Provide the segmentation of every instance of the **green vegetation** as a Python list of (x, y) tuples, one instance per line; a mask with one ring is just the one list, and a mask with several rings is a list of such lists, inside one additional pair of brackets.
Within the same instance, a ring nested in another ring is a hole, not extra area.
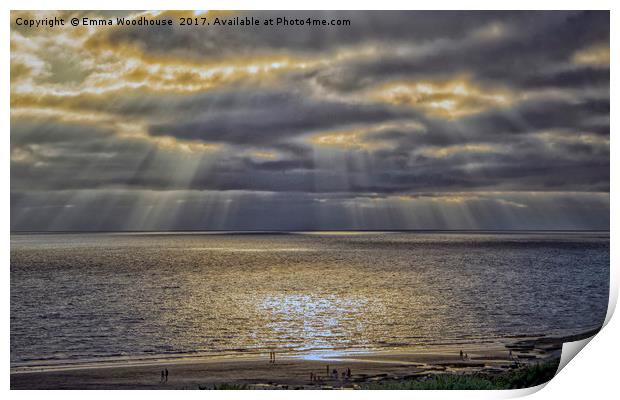
[(251, 389), (245, 384), (237, 384), (227, 383), (223, 383), (218, 385), (214, 385), (212, 389), (215, 390), (242, 390)]
[[(493, 390), (527, 388), (547, 382), (552, 379), (556, 372), (559, 364), (559, 358), (546, 362), (525, 366), (497, 375), (485, 373), (466, 374), (450, 373), (436, 375), (421, 379), (402, 380), (360, 384), (360, 389), (373, 390)], [(226, 383), (198, 387), (201, 389), (226, 390), (241, 390), (254, 389), (253, 385)]]
[(497, 389), (491, 381), (483, 378), (470, 375), (458, 375), (447, 374), (443, 375), (438, 375), (434, 377), (423, 380), (414, 380), (387, 382), (375, 383), (361, 386), (362, 389), (379, 390), (488, 390)]
[(521, 368), (496, 376), (485, 374), (447, 374), (439, 375), (422, 380), (413, 380), (389, 382), (384, 382), (362, 385), (361, 389), (380, 390), (483, 390), (512, 389), (532, 387), (547, 382), (552, 379), (556, 372), (559, 364), (559, 359)]

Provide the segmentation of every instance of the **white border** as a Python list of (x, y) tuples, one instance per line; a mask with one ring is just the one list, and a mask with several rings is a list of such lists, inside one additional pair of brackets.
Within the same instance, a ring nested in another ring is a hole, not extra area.
[[(314, 9), (319, 10), (342, 9), (417, 9), (421, 10), (462, 9), (468, 10), (485, 9), (590, 9), (611, 10), (611, 43), (612, 67), (618, 65), (618, 18), (613, 6), (619, 2), (593, 0), (589, 1), (552, 0), (543, 2), (530, 0), (506, 2), (472, 0), (467, 2), (435, 0), (431, 2), (419, 2), (384, 0), (380, 2), (373, 2), (321, 0), (288, 2), (280, 0), (266, 0), (259, 2), (240, 0), (201, 2), (183, 0), (173, 1), (115, 0), (86, 2), (77, 0), (55, 1), (24, 0), (5, 2), (2, 52), (4, 59), (0, 66), (4, 83), (1, 109), (3, 157), (0, 173), (4, 194), (1, 198), (3, 222), (6, 234), (4, 244), (1, 248), (4, 274), (2, 319), (6, 325), (2, 333), (3, 343), (0, 354), (5, 363), (5, 373), (0, 376), (5, 391), (9, 389), (9, 314), (10, 304), (9, 273), (10, 247), (10, 208), (9, 119), (10, 57), (9, 38), (10, 34), (9, 9), (77, 9), (230, 9), (261, 10)], [(539, 399), (592, 398), (611, 398), (617, 390), (617, 362), (619, 354), (616, 338), (620, 337), (620, 330), (617, 318), (610, 321), (618, 296), (618, 269), (613, 256), (618, 248), (618, 242), (612, 235), (611, 242), (611, 278), (610, 303), (605, 328), (591, 340), (587, 350), (579, 354), (576, 360), (571, 362), (541, 391), (541, 387), (512, 391), (446, 391), (442, 392), (428, 391), (421, 392), (399, 391), (388, 392), (390, 396), (396, 398), (409, 398), (413, 396), (432, 399), (450, 397), (462, 399), (501, 398), (517, 397), (536, 392), (532, 398)], [(293, 392), (261, 391), (235, 392), (206, 392), (199, 391), (167, 393), (156, 392), (116, 391), (113, 396), (123, 398), (139, 396), (143, 393), (156, 400), (174, 396), (185, 396), (198, 399), (213, 398), (229, 399), (243, 397), (278, 399), (289, 398)], [(295, 397), (306, 398), (337, 396), (341, 397), (372, 398), (387, 393), (374, 391), (316, 392), (295, 392)], [(26, 398), (44, 396), (50, 400), (84, 397), (81, 391), (41, 392), (13, 391), (8, 394), (15, 398)], [(619, 166), (611, 140), (611, 192), (617, 186), (618, 174), (613, 174)], [(615, 203), (611, 201), (611, 230), (618, 225), (618, 216)], [(86, 394), (94, 399), (106, 399), (111, 393), (98, 391)], [(611, 72), (611, 99), (618, 93), (617, 81)], [(615, 117), (613, 111), (610, 116), (613, 124)]]

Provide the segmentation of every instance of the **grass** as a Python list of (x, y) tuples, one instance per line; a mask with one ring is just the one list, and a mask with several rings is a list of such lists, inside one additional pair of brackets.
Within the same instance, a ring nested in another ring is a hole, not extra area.
[(493, 390), (525, 388), (535, 386), (547, 382), (552, 379), (556, 372), (559, 364), (559, 359), (521, 368), (496, 376), (480, 374), (448, 374), (438, 375), (422, 380), (411, 380), (392, 382), (384, 382), (362, 385), (361, 389), (378, 390)]
[(497, 386), (498, 384), (503, 389), (511, 389), (532, 387), (549, 381), (554, 377), (559, 365), (559, 359), (537, 364), (533, 366), (518, 369), (504, 376), (500, 376), (495, 378)]
[(245, 390), (250, 388), (245, 384), (244, 384), (243, 384), (221, 383), (223, 384), (213, 385), (212, 389), (215, 390)]
[[(499, 375), (493, 375), (481, 373), (473, 374), (440, 374), (422, 379), (417, 379), (361, 384), (359, 388), (367, 390), (496, 390), (525, 388), (539, 385), (552, 379), (556, 372), (559, 364), (559, 358), (550, 361), (522, 367)], [(252, 389), (250, 385), (242, 384), (224, 383), (206, 387), (198, 387), (202, 389), (227, 390), (243, 390)]]
[(362, 386), (361, 389), (380, 390), (473, 390), (489, 390), (496, 389), (492, 382), (486, 379), (473, 376), (461, 375), (439, 375), (425, 380), (412, 380), (395, 382), (377, 383)]

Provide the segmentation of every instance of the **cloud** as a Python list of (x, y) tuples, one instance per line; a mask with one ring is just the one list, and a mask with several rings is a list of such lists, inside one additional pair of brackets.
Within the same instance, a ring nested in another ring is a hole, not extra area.
[(575, 193), (553, 192), (520, 193), (502, 192), (480, 193), (427, 193), (413, 197), (399, 196), (394, 197), (322, 195), (299, 193), (192, 191), (177, 191), (155, 192), (147, 190), (96, 190), (41, 192), (34, 191), (24, 192), (13, 191), (11, 195), (11, 229), (36, 230), (43, 228), (54, 230), (133, 230), (192, 229), (233, 230), (254, 229), (258, 226), (267, 230), (435, 229), (584, 229), (608, 229), (608, 215), (601, 211), (609, 208), (609, 193)]
[(190, 120), (152, 125), (149, 129), (149, 134), (155, 136), (171, 136), (180, 138), (240, 144), (257, 144), (265, 146), (277, 145), (281, 142), (294, 140), (296, 136), (353, 124), (375, 123), (411, 118), (412, 113), (387, 107), (329, 101), (319, 101), (289, 92), (262, 92), (256, 93), (242, 91), (235, 93), (224, 93), (222, 101), (216, 95), (211, 97), (210, 101), (204, 102), (204, 108)]
[(503, 152), (501, 148), (487, 144), (466, 144), (464, 145), (456, 145), (441, 147), (432, 147), (424, 148), (421, 152), (421, 154), (430, 157), (446, 158), (456, 154), (467, 153), (499, 153)]
[(458, 78), (453, 80), (435, 81), (403, 81), (389, 82), (371, 90), (369, 94), (370, 98), (398, 106), (406, 106), (420, 109), (432, 116), (451, 119), (479, 113), (490, 109), (510, 106), (514, 96), (505, 90), (489, 88), (482, 88), (472, 83), (466, 78)]
[(573, 63), (580, 65), (596, 66), (605, 67), (609, 68), (610, 58), (610, 50), (608, 44), (599, 44), (578, 51), (574, 54), (573, 59)]
[[(247, 12), (238, 16), (350, 18), (351, 26), (322, 28), (216, 27), (61, 27), (46, 31), (11, 26), (11, 153), (12, 229), (91, 229), (276, 228), (280, 229), (429, 228), (605, 228), (609, 223), (609, 12), (526, 12)], [(12, 17), (124, 16), (131, 18), (176, 18), (185, 12), (12, 12)], [(206, 18), (230, 16), (230, 12), (208, 12)]]

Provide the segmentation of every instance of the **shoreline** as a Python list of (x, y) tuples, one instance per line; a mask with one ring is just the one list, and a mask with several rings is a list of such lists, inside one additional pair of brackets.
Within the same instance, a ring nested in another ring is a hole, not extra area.
[[(60, 359), (46, 360), (41, 362), (37, 360), (28, 361), (10, 367), (11, 373), (49, 372), (82, 369), (145, 366), (187, 364), (232, 361), (243, 361), (260, 360), (268, 358), (268, 348), (259, 350), (229, 351), (196, 353), (148, 354), (133, 356), (109, 356), (78, 359)], [(461, 348), (481, 348), (490, 349), (508, 348), (516, 343), (529, 340), (540, 340), (545, 337), (537, 336), (520, 336), (503, 340), (493, 340), (457, 343), (453, 342), (436, 344), (430, 343), (393, 347), (359, 348), (323, 348), (307, 350), (276, 350), (277, 359), (326, 361), (333, 360), (344, 360), (359, 356), (375, 356), (395, 354), (450, 353), (458, 352)]]
[[(563, 342), (591, 336), (592, 331), (579, 335), (559, 338), (554, 337), (525, 338), (507, 343), (422, 346), (414, 348), (365, 351), (354, 350), (277, 354), (275, 364), (270, 363), (268, 353), (231, 355), (105, 363), (99, 362), (38, 368), (29, 367), (18, 370), (11, 368), (10, 389), (202, 389), (223, 387), (257, 389), (298, 389), (359, 388), (363, 385), (421, 379), (439, 375), (462, 375), (481, 374), (487, 376), (499, 376), (521, 367), (559, 359)], [(171, 375), (166, 383), (160, 383), (162, 369), (168, 369)], [(348, 369), (352, 370), (350, 378), (341, 374)], [(467, 354), (467, 360), (460, 357), (460, 350)], [(338, 379), (334, 379), (332, 369), (337, 369)], [(310, 380), (311, 372), (316, 380)]]
[[(456, 352), (463, 348), (504, 348), (508, 351), (538, 348), (546, 348), (545, 344), (554, 345), (561, 343), (581, 340), (595, 335), (601, 328), (596, 328), (581, 333), (561, 336), (523, 335), (468, 342), (454, 342), (428, 343), (398, 347), (374, 348), (323, 348), (308, 350), (276, 351), (279, 359), (302, 359), (319, 361), (340, 360), (348, 359), (352, 356), (367, 355), (375, 356), (389, 354), (407, 354), (414, 355), (424, 353), (443, 353), (448, 354)], [(182, 364), (189, 364), (209, 362), (260, 360), (268, 356), (268, 349), (256, 350), (210, 352), (198, 353), (146, 354), (135, 356), (108, 356), (99, 358), (68, 360), (48, 360), (44, 363), (33, 360), (10, 366), (10, 374), (104, 368)]]

